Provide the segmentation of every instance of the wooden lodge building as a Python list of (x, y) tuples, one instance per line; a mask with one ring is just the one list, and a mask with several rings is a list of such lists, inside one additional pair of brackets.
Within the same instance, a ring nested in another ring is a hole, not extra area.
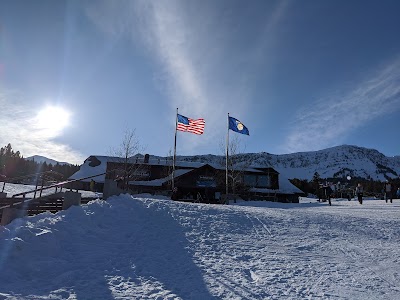
[[(128, 192), (132, 194), (146, 193), (171, 196), (172, 192), (172, 160), (163, 158), (150, 159), (148, 154), (142, 158), (130, 158), (127, 164), (121, 158), (100, 156), (90, 156), (81, 167), (81, 170), (74, 174), (71, 179), (81, 178), (102, 173), (103, 174), (95, 178), (97, 189), (103, 192), (103, 198), (106, 199), (110, 196)], [(238, 167), (229, 179), (229, 198), (234, 198), (246, 200), (264, 200), (284, 202), (299, 202), (298, 197), (305, 194), (289, 182), (289, 180), (281, 177), (277, 171), (270, 167), (256, 167), (242, 168)], [(214, 164), (181, 161), (175, 163), (174, 185), (177, 189), (177, 200), (206, 203), (224, 203), (226, 198), (225, 173), (225, 167)], [(234, 195), (232, 191), (233, 185), (231, 177), (235, 177)], [(88, 189), (89, 182), (84, 180), (82, 184)]]

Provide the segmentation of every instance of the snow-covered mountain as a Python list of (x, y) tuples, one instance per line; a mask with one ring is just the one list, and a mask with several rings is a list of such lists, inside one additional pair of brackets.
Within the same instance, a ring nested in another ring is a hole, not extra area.
[[(265, 152), (242, 154), (238, 155), (237, 162), (244, 163), (253, 166), (272, 167), (288, 178), (306, 179), (311, 180), (315, 172), (318, 172), (321, 178), (344, 178), (348, 176), (357, 177), (382, 181), (388, 178), (397, 178), (400, 174), (400, 156), (388, 157), (374, 149), (369, 149), (361, 147), (348, 145), (343, 145), (317, 151), (303, 152), (290, 154), (276, 155)], [(217, 163), (223, 161), (223, 157), (214, 155), (198, 155), (194, 156), (179, 156), (179, 160), (193, 161), (206, 163), (207, 162)]]
[(42, 163), (46, 162), (46, 164), (52, 164), (53, 166), (57, 164), (62, 165), (68, 164), (69, 165), (71, 164), (67, 162), (60, 162), (43, 156), (37, 155), (33, 155), (35, 156), (31, 156), (24, 159), (29, 160), (33, 160), (38, 163)]

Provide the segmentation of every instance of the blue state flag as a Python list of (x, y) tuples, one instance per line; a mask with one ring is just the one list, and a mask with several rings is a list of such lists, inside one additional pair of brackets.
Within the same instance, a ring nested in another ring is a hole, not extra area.
[(229, 129), (231, 129), (233, 131), (243, 134), (249, 135), (249, 131), (247, 127), (242, 123), (238, 120), (234, 118), (229, 116)]

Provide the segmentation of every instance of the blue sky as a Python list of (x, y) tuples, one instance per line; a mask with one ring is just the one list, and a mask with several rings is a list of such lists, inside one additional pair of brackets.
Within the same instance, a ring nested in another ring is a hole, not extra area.
[(343, 144), (349, 144), (376, 149), (388, 156), (400, 155), (400, 136), (398, 132), (400, 116), (400, 76), (399, 1), (193, 1), (17, 1), (0, 1), (0, 146), (10, 143), (25, 156), (38, 155), (79, 164), (90, 155), (110, 155), (111, 149), (119, 146), (127, 129), (134, 130), (144, 153), (165, 156), (173, 151), (176, 107), (181, 114), (190, 118), (204, 118), (206, 122), (205, 133), (201, 136), (178, 131), (177, 155), (212, 154), (222, 155), (227, 129), (227, 113), (238, 119), (248, 127), (251, 136), (237, 135), (242, 152), (266, 152), (277, 154), (316, 150)]

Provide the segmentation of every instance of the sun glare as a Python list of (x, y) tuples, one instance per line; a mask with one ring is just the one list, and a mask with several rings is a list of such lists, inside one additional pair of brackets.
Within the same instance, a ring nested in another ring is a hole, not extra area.
[(38, 112), (36, 119), (36, 125), (40, 130), (44, 130), (50, 135), (55, 135), (59, 133), (66, 127), (69, 125), (70, 112), (63, 108), (58, 106), (47, 106)]

